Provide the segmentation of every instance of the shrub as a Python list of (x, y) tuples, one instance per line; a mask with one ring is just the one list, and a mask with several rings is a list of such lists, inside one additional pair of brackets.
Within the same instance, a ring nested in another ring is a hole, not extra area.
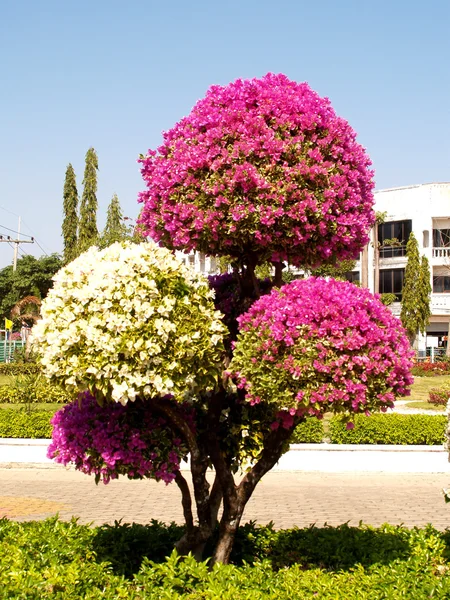
[(18, 410), (14, 409), (0, 409), (0, 438), (20, 438), (43, 439), (50, 439), (52, 435), (52, 427), (50, 420), (54, 413), (54, 409), (49, 408), (45, 410), (41, 408), (37, 410), (22, 409)]
[(138, 397), (171, 394), (177, 402), (201, 390), (213, 390), (222, 369), (223, 335), (226, 330), (212, 301), (213, 294), (204, 278), (187, 267), (168, 250), (159, 247), (153, 243), (116, 243), (101, 251), (93, 247), (58, 272), (42, 307), (42, 318), (32, 329), (32, 346), (39, 351), (44, 374), (54, 382), (74, 393), (88, 389), (98, 399), (106, 398), (123, 404)]
[(216, 565), (211, 570), (206, 562), (197, 563), (192, 556), (181, 558), (175, 552), (170, 555), (168, 549), (181, 529), (177, 526), (152, 522), (149, 526), (119, 524), (90, 528), (75, 521), (65, 522), (53, 518), (43, 521), (16, 522), (0, 519), (0, 580), (1, 598), (9, 599), (45, 600), (50, 599), (123, 600), (159, 600), (163, 598), (184, 600), (291, 600), (295, 598), (307, 600), (398, 600), (408, 598), (419, 600), (430, 598), (444, 600), (450, 596), (450, 578), (448, 574), (448, 535), (429, 527), (409, 530), (401, 526), (317, 527), (276, 531), (270, 526), (244, 525), (239, 533), (231, 565)]
[(41, 372), (40, 366), (35, 363), (18, 363), (13, 362), (9, 363), (0, 363), (0, 375), (13, 376), (22, 375), (37, 374)]
[(332, 443), (343, 444), (384, 444), (407, 445), (440, 445), (444, 443), (444, 436), (447, 418), (442, 415), (425, 415), (415, 414), (411, 415), (397, 414), (382, 415), (376, 414), (369, 417), (362, 415), (357, 415), (353, 418), (354, 428), (348, 429), (347, 420), (337, 416), (331, 419), (329, 433)]
[(450, 374), (450, 362), (446, 361), (442, 361), (438, 362), (419, 362), (414, 364), (412, 370), (412, 374), (415, 376), (430, 376)]
[(0, 403), (22, 404), (33, 403), (59, 403), (63, 404), (68, 402), (73, 398), (66, 391), (59, 386), (50, 382), (40, 374), (31, 372), (30, 374), (26, 374), (16, 375), (9, 385), (0, 386)]
[(372, 206), (373, 172), (369, 169), (371, 162), (348, 123), (336, 115), (328, 99), (319, 97), (307, 84), (290, 81), (284, 74), (268, 74), (260, 79), (238, 80), (225, 87), (213, 86), (202, 100), (195, 105), (190, 114), (164, 135), (164, 143), (141, 159), (142, 173), (148, 188), (139, 196), (144, 205), (140, 218), (145, 233), (168, 248), (184, 250), (196, 249), (212, 255), (239, 257), (248, 253), (261, 265), (267, 260), (286, 261), (293, 265), (317, 265), (333, 258), (354, 259), (368, 239), (367, 233), (374, 221)]
[(435, 405), (441, 405), (445, 406), (450, 398), (450, 384), (445, 384), (442, 386), (430, 389), (428, 402)]
[(323, 421), (313, 417), (307, 419), (296, 427), (289, 441), (293, 444), (308, 443), (320, 443), (323, 441), (324, 433)]

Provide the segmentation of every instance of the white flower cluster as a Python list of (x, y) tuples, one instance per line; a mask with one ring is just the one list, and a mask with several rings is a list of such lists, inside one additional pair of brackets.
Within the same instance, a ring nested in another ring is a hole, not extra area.
[(188, 268), (169, 251), (151, 242), (142, 244), (116, 243), (102, 251), (93, 247), (57, 273), (54, 279), (54, 284), (42, 306), (42, 318), (32, 329), (32, 342), (39, 355), (46, 376), (73, 391), (90, 390), (93, 394), (125, 404), (136, 397), (171, 394), (179, 401), (202, 389), (212, 389), (222, 369), (223, 336), (226, 332), (220, 312), (215, 311), (211, 292), (205, 279)]

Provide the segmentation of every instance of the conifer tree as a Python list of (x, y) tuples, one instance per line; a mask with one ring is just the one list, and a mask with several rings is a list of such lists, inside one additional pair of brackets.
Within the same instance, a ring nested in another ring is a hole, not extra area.
[(90, 147), (86, 154), (86, 158), (83, 185), (83, 191), (80, 209), (79, 229), (78, 238), (78, 254), (82, 253), (90, 247), (98, 242), (97, 215), (97, 210), (98, 204), (96, 195), (97, 189), (97, 181), (98, 159), (94, 148)]
[(78, 217), (77, 213), (78, 205), (78, 194), (76, 184), (76, 178), (74, 170), (70, 163), (66, 170), (63, 198), (63, 213), (64, 215), (62, 227), (62, 232), (64, 247), (63, 257), (66, 264), (72, 261), (78, 255), (77, 248), (77, 239)]
[(128, 240), (132, 237), (132, 233), (125, 224), (123, 214), (117, 194), (114, 194), (108, 207), (107, 214), (107, 219), (105, 228), (103, 231), (99, 245), (100, 248), (105, 248), (118, 241)]
[(430, 273), (428, 261), (425, 256), (420, 259), (417, 240), (412, 232), (407, 243), (406, 251), (408, 260), (406, 265), (402, 296), (401, 321), (407, 332), (411, 344), (413, 345), (419, 331), (424, 333), (430, 317), (430, 296), (431, 292), (430, 279)]

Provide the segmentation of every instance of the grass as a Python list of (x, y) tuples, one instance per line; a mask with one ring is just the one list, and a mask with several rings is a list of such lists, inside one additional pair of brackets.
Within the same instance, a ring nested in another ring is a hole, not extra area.
[(421, 401), (412, 401), (414, 402), (409, 402), (405, 406), (406, 408), (410, 408), (424, 410), (432, 410), (434, 411), (443, 413), (445, 409), (445, 406), (440, 406), (432, 404), (427, 402)]
[(6, 375), (0, 375), (0, 386), (5, 385), (12, 385), (14, 381), (14, 377)]
[(438, 375), (440, 376), (426, 377), (414, 377), (414, 383), (411, 388), (411, 394), (410, 398), (414, 401), (427, 401), (429, 396), (428, 396), (430, 389), (442, 386), (445, 383), (450, 383), (450, 375)]

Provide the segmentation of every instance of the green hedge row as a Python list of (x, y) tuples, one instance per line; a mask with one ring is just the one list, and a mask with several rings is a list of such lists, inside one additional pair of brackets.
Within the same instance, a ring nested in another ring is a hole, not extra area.
[(369, 417), (362, 415), (355, 415), (353, 419), (354, 429), (347, 429), (346, 423), (341, 417), (335, 417), (330, 421), (329, 434), (332, 443), (341, 444), (382, 444), (405, 445), (440, 445), (444, 443), (444, 438), (447, 421), (447, 417), (443, 415), (399, 414), (375, 414)]
[(39, 403), (59, 403), (63, 404), (68, 403), (71, 399), (70, 395), (61, 387), (50, 383), (43, 375), (37, 374), (22, 375), (15, 376), (9, 385), (0, 385), (0, 403), (20, 404)]
[(23, 409), (19, 410), (5, 408), (0, 410), (0, 438), (15, 438), (50, 439), (52, 434), (52, 427), (50, 423), (51, 418), (55, 412), (54, 408), (34, 410), (29, 410)]
[(323, 421), (313, 417), (310, 417), (304, 422), (298, 425), (291, 438), (290, 443), (294, 444), (307, 443), (322, 443), (324, 436), (324, 430)]
[[(444, 415), (431, 415), (377, 414), (370, 417), (356, 415), (353, 420), (355, 428), (348, 430), (345, 421), (340, 417), (334, 417), (330, 420), (328, 431), (329, 441), (334, 444), (376, 444), (399, 445), (443, 445), (447, 419)], [(0, 410), (0, 438), (51, 438), (51, 428), (49, 420), (56, 410), (54, 407), (44, 408), (40, 405), (39, 409), (12, 409), (4, 408)], [(290, 441), (292, 443), (321, 443), (325, 436), (323, 422), (312, 417), (297, 427)]]
[(197, 563), (192, 557), (181, 558), (170, 551), (183, 529), (173, 524), (168, 526), (154, 521), (149, 526), (118, 524), (114, 526), (91, 527), (75, 522), (62, 522), (54, 518), (43, 521), (16, 522), (0, 519), (0, 597), (6, 599), (113, 600), (120, 598), (127, 600), (242, 600), (365, 600), (446, 599), (450, 597), (449, 554), (449, 534), (430, 528), (409, 530), (403, 527), (386, 525), (376, 528), (365, 526), (314, 527), (276, 531), (271, 526), (259, 527), (252, 523), (240, 528), (229, 565), (217, 565), (211, 570), (206, 562)]
[(16, 363), (12, 362), (10, 363), (0, 363), (0, 375), (13, 375), (11, 376), (22, 375), (36, 374), (40, 373), (40, 367), (35, 363)]

